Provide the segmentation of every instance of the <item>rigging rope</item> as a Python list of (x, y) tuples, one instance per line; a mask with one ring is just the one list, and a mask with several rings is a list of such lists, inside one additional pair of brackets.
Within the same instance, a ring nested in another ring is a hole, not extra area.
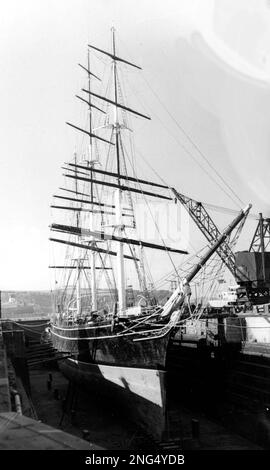
[(240, 197), (237, 194), (232, 188), (225, 180), (222, 176), (214, 167), (199, 147), (193, 140), (183, 127), (176, 119), (168, 109), (166, 105), (163, 103), (158, 95), (153, 89), (148, 81), (144, 76), (143, 78), (154, 95), (170, 117), (179, 129), (180, 129), (187, 139), (194, 147), (201, 156), (203, 159), (213, 171), (220, 179), (223, 183), (231, 192), (234, 196), (240, 203), (242, 205), (244, 204)]
[[(160, 97), (156, 92), (151, 86), (149, 82), (143, 73), (142, 77), (145, 82), (152, 93), (157, 100), (177, 127), (196, 150), (201, 157), (207, 164), (218, 178), (220, 179), (223, 184), (231, 193), (233, 197), (221, 186), (207, 170), (200, 165), (200, 164), (184, 145), (169, 131), (169, 132), (174, 138), (177, 142), (191, 157), (200, 167), (219, 187), (234, 203), (240, 207), (243, 205), (243, 202), (236, 192), (233, 189), (225, 180), (223, 176), (218, 172), (208, 159), (205, 154), (193, 140), (190, 135), (189, 135), (163, 102)], [(136, 89), (134, 85), (129, 87), (134, 88), (136, 97), (141, 102), (138, 91)], [(162, 122), (157, 115), (155, 115), (160, 122)], [(145, 103), (141, 103), (144, 108), (145, 110)], [(127, 49), (126, 44), (123, 44), (124, 48)], [(127, 78), (127, 82), (130, 83), (128, 77)], [(166, 128), (168, 132), (167, 126), (164, 127)], [(236, 198), (236, 200), (233, 199)]]

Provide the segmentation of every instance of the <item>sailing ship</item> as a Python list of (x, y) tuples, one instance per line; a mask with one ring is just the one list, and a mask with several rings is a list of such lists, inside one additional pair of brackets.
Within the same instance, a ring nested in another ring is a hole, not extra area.
[[(86, 74), (88, 87), (83, 88), (84, 96), (77, 97), (88, 109), (88, 129), (67, 122), (67, 124), (87, 137), (88, 156), (75, 154), (73, 161), (64, 165), (66, 180), (71, 182), (72, 186), (61, 188), (61, 193), (53, 197), (69, 205), (60, 205), (54, 202), (51, 207), (59, 213), (71, 215), (68, 223), (52, 223), (51, 230), (66, 236), (61, 238), (50, 238), (54, 243), (67, 249), (65, 263), (49, 266), (63, 276), (63, 286), (57, 281), (55, 292), (55, 310), (51, 319), (51, 336), (54, 347), (65, 354), (66, 358), (59, 362), (61, 369), (70, 380), (104, 392), (108, 391), (121, 398), (121, 402), (134, 418), (157, 440), (162, 440), (166, 431), (166, 365), (168, 345), (172, 337), (185, 320), (190, 294), (190, 283), (248, 213), (250, 205), (241, 211), (200, 260), (190, 271), (184, 279), (179, 279), (172, 294), (163, 301), (154, 299), (153, 292), (147, 287), (144, 261), (144, 250), (155, 250), (171, 255), (187, 254), (186, 250), (169, 246), (165, 242), (153, 243), (137, 237), (134, 204), (134, 197), (142, 197), (147, 206), (147, 200), (154, 198), (165, 201), (175, 201), (178, 197), (178, 191), (168, 185), (146, 180), (137, 175), (133, 164), (131, 174), (128, 170), (128, 159), (123, 134), (130, 131), (127, 116), (132, 114), (148, 121), (150, 117), (130, 107), (124, 102), (119, 70), (120, 64), (137, 69), (141, 68), (116, 54), (115, 33), (112, 29), (112, 51), (108, 52), (93, 45), (88, 46), (87, 66), (80, 65)], [(110, 97), (93, 92), (93, 82), (99, 83), (100, 79), (91, 69), (91, 51), (109, 61), (112, 73), (111, 87), (112, 91)], [(126, 268), (131, 262), (138, 279), (139, 295), (127, 295), (131, 288), (127, 289)], [(98, 114), (105, 118), (102, 125), (94, 127), (95, 118)], [(109, 131), (110, 137), (100, 134)], [(102, 151), (105, 158), (100, 157)]]

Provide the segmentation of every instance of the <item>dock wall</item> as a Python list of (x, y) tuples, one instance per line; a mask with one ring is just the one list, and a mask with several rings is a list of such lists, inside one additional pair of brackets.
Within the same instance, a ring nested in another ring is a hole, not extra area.
[(1, 329), (1, 325), (0, 327), (0, 412), (10, 412), (11, 410), (11, 404), (9, 388), (8, 372), (7, 361), (7, 357), (6, 350), (4, 345), (3, 340)]

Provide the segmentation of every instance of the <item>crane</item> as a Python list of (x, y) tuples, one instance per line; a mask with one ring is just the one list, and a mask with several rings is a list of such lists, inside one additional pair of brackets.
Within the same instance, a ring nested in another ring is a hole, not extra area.
[[(191, 217), (212, 247), (215, 244), (217, 240), (221, 235), (221, 234), (218, 228), (202, 203), (197, 201), (178, 192), (176, 189), (172, 188), (172, 191), (177, 200), (185, 207)], [(217, 250), (218, 255), (235, 278), (237, 269), (235, 262), (235, 256), (231, 249), (229, 244), (226, 240)], [(245, 221), (248, 214), (249, 210), (248, 210), (242, 223), (241, 228)]]

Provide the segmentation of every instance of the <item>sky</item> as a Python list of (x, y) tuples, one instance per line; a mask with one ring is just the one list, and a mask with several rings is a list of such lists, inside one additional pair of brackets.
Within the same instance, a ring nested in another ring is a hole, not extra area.
[[(181, 192), (201, 201), (235, 209), (252, 202), (252, 213), (262, 212), (270, 217), (269, 199), (270, 147), (270, 2), (265, 0), (157, 0), (24, 0), (1, 1), (0, 25), (0, 146), (1, 154), (0, 189), (1, 223), (0, 246), (0, 288), (4, 290), (15, 289), (50, 289), (52, 285), (51, 277), (48, 267), (51, 261), (51, 249), (48, 243), (52, 196), (62, 181), (61, 165), (72, 158), (74, 150), (79, 144), (79, 137), (65, 125), (65, 121), (80, 122), (82, 110), (73, 96), (79, 92), (83, 82), (82, 74), (76, 63), (85, 62), (88, 41), (104, 49), (110, 48), (110, 27), (116, 27), (117, 53), (142, 66), (143, 72), (127, 72), (128, 78), (129, 104), (152, 116), (151, 123), (134, 119), (134, 138), (137, 150), (162, 177)], [(247, 249), (257, 222), (251, 219), (246, 225), (240, 248)], [(155, 253), (148, 258), (157, 278), (168, 268), (165, 262), (155, 266)], [(221, 228), (230, 223), (231, 217), (213, 211), (213, 217)], [(153, 179), (153, 173), (138, 156), (138, 173)], [(191, 225), (192, 244), (199, 247), (203, 240)]]

